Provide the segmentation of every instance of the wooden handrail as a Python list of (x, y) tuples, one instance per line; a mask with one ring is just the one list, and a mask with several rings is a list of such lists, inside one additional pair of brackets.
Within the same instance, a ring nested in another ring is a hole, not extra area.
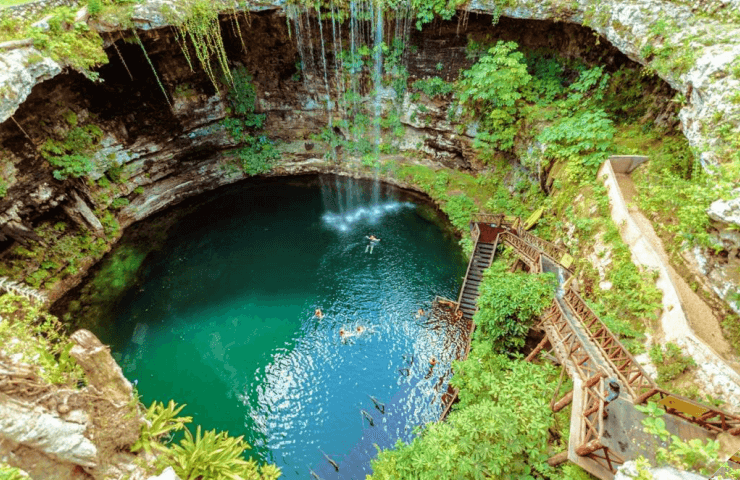
[(727, 432), (731, 435), (740, 436), (740, 416), (735, 415), (670, 392), (659, 387), (655, 387), (635, 400), (635, 404), (645, 404), (652, 398), (658, 395), (661, 399), (657, 402), (666, 413), (680, 418), (714, 432)]

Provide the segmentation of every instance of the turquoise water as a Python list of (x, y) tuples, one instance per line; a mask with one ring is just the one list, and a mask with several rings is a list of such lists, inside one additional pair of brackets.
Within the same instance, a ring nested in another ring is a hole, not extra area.
[[(146, 258), (139, 284), (132, 287), (114, 308), (115, 334), (108, 340), (127, 377), (136, 383), (145, 404), (172, 399), (188, 405), (182, 414), (193, 415), (195, 424), (245, 436), (258, 459), (277, 463), (286, 478), (309, 478), (309, 471), (323, 472), (320, 477), (364, 478), (373, 443), (383, 444), (410, 437), (412, 426), (437, 419), (454, 348), (460, 341), (447, 327), (425, 317), (415, 318), (419, 307), (428, 311), (435, 294), (455, 299), (467, 265), (455, 238), (443, 229), (440, 221), (429, 207), (417, 205), (397, 191), (366, 183), (327, 176), (237, 185), (213, 194), (180, 220), (160, 250)], [(338, 474), (325, 459), (324, 453), (342, 466)], [(367, 234), (381, 238), (369, 252)], [(385, 414), (375, 407), (370, 396), (385, 404)], [(435, 367), (428, 365), (432, 355), (440, 361)], [(323, 319), (314, 315), (316, 309), (322, 309)]]

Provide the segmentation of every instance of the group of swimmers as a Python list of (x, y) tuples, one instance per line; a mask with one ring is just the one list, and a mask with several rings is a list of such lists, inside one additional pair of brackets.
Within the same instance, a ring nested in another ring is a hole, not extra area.
[[(344, 327), (340, 328), (339, 333), (340, 338), (343, 339), (354, 336), (358, 336), (364, 333), (367, 329), (362, 325), (358, 325), (353, 329), (345, 329)], [(319, 319), (323, 319), (324, 315), (321, 309), (317, 308), (315, 312), (314, 316)]]

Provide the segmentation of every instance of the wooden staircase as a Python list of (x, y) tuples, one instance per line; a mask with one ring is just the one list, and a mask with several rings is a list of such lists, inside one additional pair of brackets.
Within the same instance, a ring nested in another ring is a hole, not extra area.
[(463, 312), (463, 318), (467, 320), (471, 320), (477, 308), (476, 303), (479, 293), (479, 288), (483, 278), (483, 271), (491, 265), (495, 252), (497, 243), (486, 243), (478, 241), (475, 245), (474, 251), (471, 257), (466, 275), (458, 298), (459, 310)]

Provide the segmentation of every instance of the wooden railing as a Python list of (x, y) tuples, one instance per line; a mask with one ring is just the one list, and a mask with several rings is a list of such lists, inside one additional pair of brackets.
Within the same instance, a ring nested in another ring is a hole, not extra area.
[(564, 300), (572, 312), (577, 315), (580, 322), (585, 328), (593, 344), (599, 348), (607, 361), (609, 362), (633, 400), (639, 397), (646, 392), (656, 387), (655, 383), (648, 375), (641, 366), (588, 306), (582, 298), (571, 287), (565, 291)]
[(731, 435), (740, 435), (740, 416), (734, 415), (704, 404), (699, 403), (685, 397), (677, 395), (660, 388), (655, 387), (642, 395), (635, 400), (634, 404), (644, 404), (651, 400), (656, 401), (667, 413), (678, 417), (716, 433), (727, 432)]
[(520, 256), (527, 264), (532, 272), (536, 272), (540, 267), (540, 251), (535, 247), (531, 245), (513, 233), (505, 232), (499, 234), (500, 241), (514, 248)]

